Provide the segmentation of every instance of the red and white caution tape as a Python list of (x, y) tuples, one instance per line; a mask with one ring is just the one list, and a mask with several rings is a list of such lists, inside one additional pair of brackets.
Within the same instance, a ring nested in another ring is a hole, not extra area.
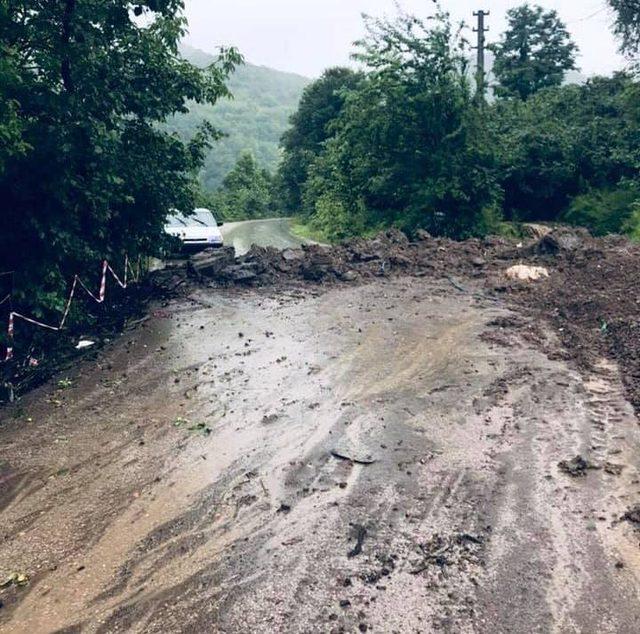
[[(137, 273), (130, 264), (128, 257), (125, 257), (123, 281), (121, 280), (110, 265), (107, 260), (103, 260), (99, 291), (97, 296), (88, 288), (78, 275), (74, 276), (69, 295), (59, 325), (50, 325), (13, 311), (9, 313), (7, 333), (7, 345), (5, 362), (13, 358), (13, 346), (15, 330), (15, 320), (20, 319), (26, 322), (45, 329), (58, 332), (63, 329), (69, 314), (78, 285), (96, 302), (101, 304), (105, 301), (107, 273), (109, 272), (121, 288), (126, 289), (128, 285), (128, 272), (132, 272), (133, 280), (137, 282), (140, 276), (141, 266), (140, 258), (138, 262)], [(0, 305), (9, 300), (11, 296), (10, 294), (0, 302)]]

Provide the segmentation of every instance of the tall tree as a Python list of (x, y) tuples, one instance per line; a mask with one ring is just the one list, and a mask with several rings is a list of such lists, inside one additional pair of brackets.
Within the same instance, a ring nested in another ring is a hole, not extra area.
[(361, 75), (348, 68), (337, 67), (326, 70), (320, 78), (305, 88), (297, 111), (291, 117), (289, 130), (282, 137), (283, 158), (278, 174), (283, 206), (288, 213), (299, 213), (302, 205), (302, 185), (307, 179), (309, 167), (321, 152), (323, 144), (331, 135), (330, 124), (337, 119), (342, 109), (347, 92), (353, 89), (361, 78)]
[(177, 46), (186, 29), (182, 0), (60, 0), (52, 3), (35, 0), (1, 0), (0, 5), (0, 75), (12, 81), (1, 81), (0, 134), (4, 140), (8, 133), (14, 150), (0, 154), (0, 270), (16, 270), (16, 302), (36, 305), (42, 312), (61, 308), (66, 282), (73, 273), (91, 269), (101, 257), (115, 259), (153, 251), (161, 238), (164, 218), (172, 208), (192, 210), (196, 186), (195, 173), (202, 161), (205, 148), (218, 134), (205, 124), (188, 144), (156, 125), (175, 112), (186, 112), (188, 100), (211, 103), (228, 94), (224, 81), (240, 58), (234, 50), (222, 51), (215, 64), (206, 70), (197, 69), (179, 56)]
[(272, 196), (272, 179), (270, 174), (259, 166), (251, 153), (244, 153), (238, 160), (235, 166), (225, 178), (222, 185), (214, 196), (214, 204), (217, 213), (226, 219), (246, 219), (266, 217), (273, 213)]
[(435, 233), (459, 237), (482, 233), (487, 227), (483, 225), (498, 209), (500, 193), (491, 173), (493, 148), (485, 136), (481, 114), (475, 106), (468, 73), (468, 46), (446, 13), (439, 12), (428, 22), (403, 14), (393, 21), (370, 21), (368, 35), (358, 46), (356, 58), (367, 70), (365, 77), (349, 95), (322, 153), (310, 170), (310, 177), (305, 186), (305, 206), (324, 227), (332, 231), (340, 223), (340, 234), (355, 233), (361, 228), (394, 225), (410, 230), (421, 226)]
[(616, 34), (621, 38), (621, 50), (631, 56), (636, 56), (640, 50), (640, 2), (637, 0), (608, 0), (609, 4), (615, 12), (616, 16), (615, 28)]
[(0, 2), (0, 173), (3, 169), (6, 161), (9, 157), (23, 152), (27, 149), (21, 138), (22, 126), (18, 116), (18, 103), (10, 96), (15, 92), (19, 79), (17, 68), (17, 58), (16, 51), (6, 41), (5, 35), (9, 30), (10, 24), (8, 8), (5, 2)]
[(495, 54), (494, 74), (497, 80), (496, 94), (501, 97), (518, 97), (525, 99), (543, 88), (561, 85), (567, 71), (576, 69), (576, 56), (578, 49), (556, 11), (545, 11), (541, 6), (530, 6), (525, 4), (507, 11), (508, 27), (500, 41), (491, 47)]

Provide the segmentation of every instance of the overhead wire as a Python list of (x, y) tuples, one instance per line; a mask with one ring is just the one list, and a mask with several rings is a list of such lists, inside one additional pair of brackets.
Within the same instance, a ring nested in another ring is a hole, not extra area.
[(578, 19), (568, 22), (569, 25), (584, 22), (589, 20), (599, 15), (608, 9), (608, 6), (605, 4), (598, 9), (594, 12), (588, 15)]

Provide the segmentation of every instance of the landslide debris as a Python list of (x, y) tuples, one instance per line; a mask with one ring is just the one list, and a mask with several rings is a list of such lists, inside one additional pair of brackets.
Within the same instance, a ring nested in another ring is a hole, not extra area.
[[(545, 277), (555, 261), (559, 262), (571, 258), (597, 257), (602, 252), (604, 240), (593, 239), (585, 229), (558, 227), (524, 245), (497, 236), (461, 241), (432, 237), (427, 231), (419, 230), (413, 241), (396, 228), (385, 231), (371, 239), (355, 238), (333, 246), (304, 245), (300, 248), (280, 250), (275, 248), (254, 246), (244, 255), (236, 257), (233, 247), (205, 251), (193, 257), (188, 266), (192, 277), (216, 286), (263, 286), (294, 279), (318, 283), (351, 282), (369, 278), (401, 274), (420, 276), (448, 275), (458, 273), (477, 278), (493, 277), (492, 281), (497, 290), (507, 290), (510, 281), (516, 283)], [(533, 274), (523, 275), (509, 274), (509, 271), (525, 271)]]
[[(608, 236), (604, 238), (593, 238), (581, 230), (575, 232), (573, 238), (567, 237), (567, 230), (554, 231), (532, 246), (542, 254), (533, 257), (552, 271), (550, 278), (533, 286), (512, 287), (508, 298), (527, 309), (533, 314), (552, 321), (566, 351), (582, 367), (592, 370), (602, 357), (614, 360), (619, 366), (630, 402), (640, 413), (640, 245), (620, 236)], [(550, 254), (548, 248), (539, 249), (541, 242), (560, 246)]]
[(477, 239), (457, 242), (444, 238), (433, 238), (426, 232), (419, 232), (417, 240), (412, 242), (399, 230), (392, 229), (381, 233), (373, 239), (355, 238), (335, 246), (304, 245), (299, 249), (288, 249), (281, 251), (272, 247), (253, 246), (244, 256), (234, 257), (233, 247), (206, 251), (193, 257), (188, 267), (192, 277), (220, 286), (246, 285), (251, 286), (262, 286), (293, 279), (317, 283), (348, 282), (403, 273), (421, 276), (464, 270), (477, 275), (486, 265), (486, 256), (495, 252), (497, 246), (504, 246), (505, 242), (497, 238)]
[[(586, 229), (558, 226), (533, 232), (530, 240), (523, 244), (497, 236), (461, 241), (433, 237), (425, 231), (417, 231), (414, 241), (396, 229), (388, 230), (371, 239), (355, 238), (334, 246), (307, 245), (297, 249), (281, 250), (254, 246), (246, 255), (236, 258), (232, 248), (203, 252), (192, 259), (188, 267), (192, 278), (213, 287), (256, 287), (288, 282), (319, 285), (353, 283), (373, 278), (401, 275), (447, 279), (459, 292), (477, 293), (480, 287), (483, 297), (500, 298), (514, 306), (526, 309), (527, 315), (553, 322), (564, 348), (563, 354), (574, 358), (581, 367), (590, 368), (604, 356), (619, 363), (630, 402), (640, 411), (640, 246), (620, 236), (593, 238)], [(508, 278), (507, 271), (516, 267), (549, 271), (549, 278), (543, 276), (535, 282)], [(453, 276), (466, 281), (460, 285)]]

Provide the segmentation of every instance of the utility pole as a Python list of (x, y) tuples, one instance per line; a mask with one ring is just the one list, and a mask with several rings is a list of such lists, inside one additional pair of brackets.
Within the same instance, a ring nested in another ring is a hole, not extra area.
[(476, 76), (477, 86), (477, 90), (476, 97), (479, 103), (483, 103), (485, 98), (485, 33), (489, 31), (489, 27), (485, 28), (485, 17), (490, 15), (489, 11), (480, 10), (472, 14), (478, 19), (478, 27), (473, 29), (478, 35), (477, 55), (477, 72)]

